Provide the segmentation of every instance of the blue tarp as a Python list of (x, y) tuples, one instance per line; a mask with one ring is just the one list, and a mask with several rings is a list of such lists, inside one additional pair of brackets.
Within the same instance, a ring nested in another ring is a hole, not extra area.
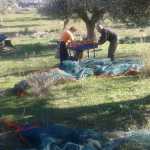
[(86, 43), (88, 44), (81, 44), (71, 47), (68, 48), (71, 49), (75, 51), (80, 52), (87, 50), (94, 49), (98, 47), (98, 45), (96, 44), (90, 44)]
[(6, 38), (7, 40), (7, 36), (3, 35), (5, 34), (0, 34), (0, 42), (3, 42)]
[(62, 81), (74, 81), (74, 80), (95, 75), (109, 75), (113, 76), (125, 74), (131, 71), (135, 72), (135, 74), (139, 72), (143, 67), (142, 63), (139, 59), (135, 59), (131, 58), (133, 59), (122, 59), (112, 62), (108, 59), (88, 59), (80, 61), (80, 62), (68, 60), (63, 62), (63, 63), (60, 67), (60, 69), (58, 68), (48, 70), (48, 71), (36, 73), (32, 74), (28, 80), (22, 81), (15, 85), (11, 92), (15, 94), (18, 93), (26, 92), (29, 88), (37, 90), (37, 86), (42, 92), (42, 88), (45, 88), (57, 84), (62, 83)]
[(93, 69), (80, 66), (79, 62), (75, 61), (74, 61), (66, 60), (68, 61), (64, 61), (60, 68), (61, 69), (70, 74), (76, 78), (79, 79), (85, 77), (94, 75)]
[(20, 137), (25, 141), (27, 145), (29, 145), (36, 150), (126, 150), (132, 150), (133, 146), (135, 149), (142, 150), (149, 150), (150, 148), (150, 131), (148, 130), (134, 131), (126, 132), (122, 132), (123, 135), (119, 137), (113, 139), (109, 139), (104, 136), (105, 134), (96, 131), (92, 129), (83, 129), (64, 127), (66, 126), (55, 124), (50, 124), (47, 128), (35, 127), (28, 125), (25, 126), (18, 132)]
[(136, 58), (130, 58), (132, 59), (127, 58), (129, 59), (119, 59), (115, 61), (112, 62), (110, 59), (86, 59), (79, 62), (68, 60), (63, 62), (63, 63), (60, 68), (66, 72), (71, 74), (73, 76), (79, 79), (80, 78), (95, 75), (93, 74), (100, 75), (111, 75), (113, 76), (128, 73), (126, 72), (132, 71), (139, 72), (143, 67), (142, 61), (140, 59)]
[(47, 128), (33, 127), (29, 125), (25, 126), (18, 132), (21, 139), (26, 142), (26, 144), (30, 145), (38, 150), (100, 150), (105, 140), (102, 134), (96, 132), (96, 131), (88, 129), (82, 129), (70, 128), (60, 125), (54, 124), (50, 124)]

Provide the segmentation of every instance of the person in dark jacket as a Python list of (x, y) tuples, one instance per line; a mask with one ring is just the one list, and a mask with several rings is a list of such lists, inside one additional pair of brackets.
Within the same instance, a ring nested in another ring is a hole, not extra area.
[(111, 42), (110, 43), (109, 47), (108, 48), (108, 58), (112, 59), (110, 60), (113, 61), (115, 56), (114, 57), (115, 53), (115, 52), (117, 48), (118, 43), (117, 45), (118, 39), (117, 34), (110, 30), (105, 28), (101, 25), (97, 25), (96, 30), (97, 28), (97, 30), (101, 35), (99, 39), (98, 44), (102, 45), (103, 44), (107, 41)]

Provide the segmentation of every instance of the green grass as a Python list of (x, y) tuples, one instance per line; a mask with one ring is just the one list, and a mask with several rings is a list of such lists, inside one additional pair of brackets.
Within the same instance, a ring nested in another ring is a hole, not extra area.
[[(149, 127), (149, 118), (150, 94), (150, 78), (143, 78), (136, 76), (132, 77), (115, 77), (111, 78), (93, 77), (88, 78), (72, 83), (68, 83), (56, 86), (50, 89), (48, 96), (38, 97), (31, 96), (25, 97), (21, 97), (10, 96), (0, 97), (0, 116), (12, 116), (21, 122), (31, 121), (40, 121), (44, 123), (50, 122), (61, 123), (75, 127), (80, 127), (95, 128), (101, 130), (113, 130), (120, 129), (125, 130)], [(11, 36), (17, 32), (24, 31), (26, 27), (30, 31), (43, 31), (47, 30), (50, 33), (48, 37), (38, 38), (29, 35), (17, 37), (12, 37), (12, 40), (17, 49), (13, 54), (0, 54), (0, 88), (4, 89), (12, 87), (21, 80), (26, 78), (32, 71), (41, 70), (55, 66), (59, 62), (55, 57), (55, 50), (53, 47), (53, 41), (57, 40), (62, 29), (63, 22), (56, 20), (50, 20), (47, 18), (41, 16), (34, 12), (29, 12), (31, 13), (6, 15), (2, 28), (0, 28), (0, 32), (6, 33)], [(150, 49), (150, 45), (149, 41), (144, 43), (128, 44), (120, 44), (116, 53), (118, 57), (132, 57)], [(140, 38), (139, 29), (128, 29), (125, 27), (118, 28), (113, 26), (115, 31), (123, 38), (127, 36), (134, 38)], [(103, 51), (97, 52), (97, 57), (106, 57), (108, 44), (107, 43), (100, 47)], [(83, 34), (84, 28), (84, 24), (81, 22), (75, 22), (71, 21), (70, 25), (73, 23)], [(150, 28), (145, 28), (145, 32), (147, 33), (147, 38), (150, 34)], [(51, 42), (51, 48), (48, 48), (48, 42)]]

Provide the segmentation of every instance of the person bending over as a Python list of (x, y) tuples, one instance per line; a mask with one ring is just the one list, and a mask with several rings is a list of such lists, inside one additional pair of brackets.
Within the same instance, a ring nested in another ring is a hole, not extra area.
[(110, 30), (105, 28), (101, 25), (97, 25), (96, 30), (97, 28), (97, 30), (101, 35), (99, 39), (98, 44), (102, 45), (103, 44), (107, 41), (109, 41), (110, 45), (109, 43), (108, 52), (108, 58), (110, 58), (112, 62), (115, 58), (114, 59), (115, 55), (115, 52), (117, 48), (118, 39), (117, 34)]

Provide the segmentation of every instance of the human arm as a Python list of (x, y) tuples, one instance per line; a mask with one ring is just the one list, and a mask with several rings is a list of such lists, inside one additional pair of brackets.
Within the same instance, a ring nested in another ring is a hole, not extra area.
[(70, 34), (69, 41), (72, 42), (75, 40), (74, 36), (70, 31)]
[(107, 40), (107, 32), (104, 28), (101, 33), (101, 35), (98, 41), (98, 45), (99, 43), (100, 45), (105, 43)]

